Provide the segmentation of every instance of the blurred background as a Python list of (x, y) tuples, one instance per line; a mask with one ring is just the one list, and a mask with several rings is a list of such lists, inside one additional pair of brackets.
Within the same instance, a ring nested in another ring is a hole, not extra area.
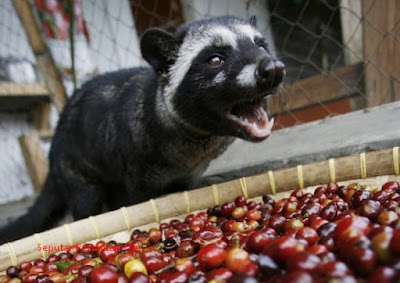
[[(259, 29), (268, 40), (275, 56), (285, 63), (287, 72), (282, 93), (270, 99), (269, 111), (275, 118), (274, 130), (286, 129), (306, 123), (400, 100), (400, 1), (390, 0), (155, 0), (1, 0), (0, 8), (0, 204), (32, 197), (40, 190), (47, 173), (47, 154), (59, 114), (67, 99), (80, 84), (95, 75), (114, 70), (147, 64), (142, 58), (139, 49), (139, 38), (147, 28), (157, 26), (172, 32), (183, 22), (219, 15), (234, 15), (246, 18), (257, 15)], [(395, 112), (393, 119), (399, 120), (400, 114)]]

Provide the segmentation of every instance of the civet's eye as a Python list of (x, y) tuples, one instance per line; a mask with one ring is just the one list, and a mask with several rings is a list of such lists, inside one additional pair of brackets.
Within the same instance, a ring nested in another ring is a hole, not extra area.
[(211, 56), (208, 60), (208, 64), (212, 67), (219, 67), (222, 63), (223, 65), (224, 60), (221, 56), (217, 55), (215, 55)]

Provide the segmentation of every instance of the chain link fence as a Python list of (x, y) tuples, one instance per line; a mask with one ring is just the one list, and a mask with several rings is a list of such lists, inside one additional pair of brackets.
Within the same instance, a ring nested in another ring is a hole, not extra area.
[[(84, 53), (84, 58), (90, 58), (95, 73), (99, 73), (143, 64), (139, 50), (139, 39), (144, 30), (150, 27), (158, 26), (172, 32), (183, 22), (213, 16), (230, 14), (248, 18), (254, 14), (258, 17), (259, 28), (268, 40), (275, 55), (286, 64), (287, 74), (285, 82), (286, 90), (272, 100), (270, 112), (277, 116), (275, 128), (282, 128), (344, 113), (383, 103), (399, 100), (400, 96), (398, 88), (400, 73), (395, 62), (390, 67), (390, 58), (399, 60), (399, 22), (398, 3), (392, 0), (378, 1), (325, 0), (321, 1), (303, 0), (254, 0), (240, 1), (236, 0), (202, 1), (187, 0), (107, 1), (81, 0), (81, 4), (90, 39), (87, 43), (88, 53), (82, 48), (75, 52), (79, 63), (79, 53)], [(379, 89), (373, 87), (378, 79)], [(324, 89), (323, 84), (329, 85)]]
[[(183, 22), (212, 16), (231, 14), (243, 17), (257, 15), (260, 29), (269, 40), (272, 49), (276, 56), (286, 64), (287, 76), (285, 82), (286, 90), (272, 103), (271, 110), (278, 118), (276, 128), (289, 126), (343, 113), (378, 104), (381, 98), (385, 97), (382, 102), (390, 102), (398, 99), (399, 71), (394, 61), (392, 66), (384, 60), (399, 60), (395, 55), (399, 53), (399, 27), (400, 15), (393, 10), (400, 4), (393, 0), (377, 1), (325, 0), (321, 1), (303, 0), (252, 0), (242, 1), (234, 0), (204, 1), (182, 0), (149, 0), (145, 1), (133, 0), (103, 1), (105, 0), (58, 1), (32, 0), (36, 15), (39, 15), (41, 29), (56, 62), (67, 80), (71, 74), (69, 67), (71, 61), (69, 39), (61, 33), (68, 34), (68, 27), (72, 22), (66, 13), (65, 3), (74, 2), (75, 11), (76, 31), (74, 36), (75, 54), (75, 71), (79, 80), (83, 81), (96, 74), (143, 64), (139, 49), (139, 38), (147, 28), (157, 26), (172, 32)], [(34, 64), (34, 59), (11, 4), (5, 4), (11, 0), (0, 3), (2, 12), (0, 59), (4, 62), (27, 59)], [(336, 83), (337, 87), (332, 89), (342, 93), (317, 95), (318, 85), (313, 85), (313, 90), (302, 88), (300, 83), (319, 76), (329, 76), (331, 84)], [(385, 86), (369, 93), (366, 71), (379, 77)], [(85, 32), (77, 30), (80, 20), (85, 24)], [(18, 71), (16, 76), (27, 76), (26, 72)], [(37, 75), (27, 78), (31, 80), (38, 80)], [(344, 72), (352, 66), (356, 70)], [(379, 17), (388, 19), (385, 24)], [(387, 17), (381, 14), (391, 12)], [(378, 53), (388, 51), (389, 55)], [(354, 64), (363, 65), (358, 68)], [(298, 100), (297, 95), (303, 98)]]

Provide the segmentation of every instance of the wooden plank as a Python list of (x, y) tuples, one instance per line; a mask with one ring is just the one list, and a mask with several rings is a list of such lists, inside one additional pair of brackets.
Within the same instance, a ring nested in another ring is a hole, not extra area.
[(0, 82), (0, 96), (46, 96), (50, 95), (45, 85), (40, 83), (24, 83), (4, 82)]
[(362, 35), (362, 28), (361, 19), (362, 15), (361, 8), (361, 0), (340, 0), (340, 15), (342, 30), (342, 40), (344, 47), (343, 51), (346, 64), (353, 64), (362, 61), (363, 48)]
[(25, 0), (14, 0), (13, 3), (16, 10), (21, 19), (22, 24), (29, 42), (34, 53), (42, 53), (47, 52), (47, 45), (43, 37), (37, 35), (40, 35), (40, 29), (32, 12), (29, 2)]
[(0, 82), (0, 104), (1, 102), (0, 110), (5, 111), (31, 111), (34, 123), (37, 129), (39, 130), (47, 128), (49, 123), (49, 117), (50, 107), (48, 90), (44, 84), (40, 83), (24, 83), (4, 82)]
[[(353, 64), (363, 61), (363, 43), (362, 39), (363, 35), (362, 28), (363, 27), (361, 19), (362, 17), (361, 4), (361, 0), (340, 0), (340, 10), (341, 30), (343, 46), (343, 50), (344, 60), (346, 65)], [(366, 107), (366, 101), (365, 97), (357, 96), (350, 99), (351, 108), (353, 111), (362, 109)]]
[(37, 105), (32, 109), (31, 113), (33, 122), (36, 127), (37, 130), (45, 130), (49, 128), (49, 122), (50, 108), (50, 104), (51, 103), (47, 102), (45, 103), (41, 103)]
[(49, 170), (48, 164), (44, 153), (41, 147), (40, 142), (40, 137), (39, 132), (35, 131), (30, 133), (24, 134), (20, 136), (19, 141), (20, 145), (30, 177), (32, 182), (33, 187), (36, 192), (39, 192), (42, 188), (48, 174)]
[(43, 76), (46, 85), (50, 93), (50, 97), (59, 112), (61, 111), (66, 103), (67, 99), (67, 95), (59, 73), (56, 67), (55, 63), (47, 45), (40, 31), (40, 29), (33, 13), (31, 5), (28, 0), (13, 0), (13, 4), (19, 17), (37, 61), (38, 66)]
[(0, 95), (0, 111), (5, 112), (9, 112), (13, 113), (18, 112), (29, 112), (39, 104), (49, 102), (49, 96), (45, 95), (41, 96), (33, 96), (25, 95), (27, 96), (22, 95), (14, 96), (4, 96)]
[(272, 102), (268, 104), (268, 110), (271, 115), (304, 108), (324, 103), (341, 99), (355, 95), (360, 94), (362, 90), (363, 64), (361, 63), (355, 64), (339, 68), (329, 73), (315, 76), (301, 80), (285, 88), (283, 92), (275, 97), (271, 97)]
[(368, 105), (373, 106), (382, 104), (397, 100), (400, 100), (400, 39), (400, 1), (396, 0), (383, 0), (379, 1), (373, 0), (364, 0), (362, 3), (364, 38), (363, 36), (364, 52), (364, 59), (366, 63), (365, 76), (365, 85)]
[(43, 130), (38, 131), (40, 139), (42, 140), (51, 139), (53, 137), (54, 133), (54, 131), (52, 130), (47, 129), (43, 129)]

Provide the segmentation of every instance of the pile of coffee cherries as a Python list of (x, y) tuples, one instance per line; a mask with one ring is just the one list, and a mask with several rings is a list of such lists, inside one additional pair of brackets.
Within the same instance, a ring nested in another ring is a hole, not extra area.
[(6, 275), (0, 275), (0, 282), (48, 283), (123, 282), (266, 282), (283, 282), (400, 282), (400, 186), (398, 182), (388, 182), (380, 188), (363, 187), (355, 182), (345, 187), (332, 183), (318, 187), (312, 194), (296, 188), (289, 196), (276, 201), (266, 195), (258, 202), (239, 196), (233, 201), (210, 208), (206, 211), (187, 215), (184, 221), (173, 220), (146, 231), (134, 230), (128, 243), (98, 241), (94, 244), (87, 243), (70, 251), (50, 255), (46, 260), (38, 259), (33, 262), (23, 262), (6, 270)]

